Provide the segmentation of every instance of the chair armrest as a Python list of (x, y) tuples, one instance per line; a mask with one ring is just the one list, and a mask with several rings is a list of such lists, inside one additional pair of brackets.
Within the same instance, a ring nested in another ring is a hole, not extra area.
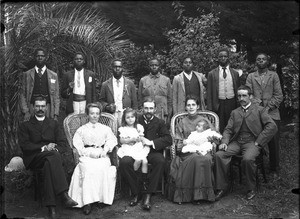
[(79, 154), (76, 148), (73, 147), (72, 149), (73, 153), (74, 160), (75, 164), (75, 167), (79, 162)]

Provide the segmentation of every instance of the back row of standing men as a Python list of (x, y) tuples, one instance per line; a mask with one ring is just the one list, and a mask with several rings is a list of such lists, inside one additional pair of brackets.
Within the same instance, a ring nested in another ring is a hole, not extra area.
[[(220, 49), (218, 55), (219, 66), (208, 73), (207, 79), (204, 74), (193, 71), (193, 61), (191, 57), (187, 56), (182, 61), (183, 72), (175, 76), (172, 85), (169, 78), (161, 74), (159, 60), (153, 59), (149, 61), (150, 74), (145, 76), (140, 80), (137, 93), (134, 83), (129, 79), (123, 76), (123, 68), (121, 59), (112, 61), (113, 76), (102, 84), (99, 99), (96, 95), (96, 90), (95, 73), (84, 68), (85, 60), (83, 53), (76, 53), (74, 59), (74, 69), (64, 74), (61, 89), (61, 96), (67, 99), (66, 113), (84, 113), (87, 104), (98, 101), (102, 104), (104, 111), (114, 114), (120, 125), (123, 109), (129, 107), (135, 109), (141, 107), (144, 99), (149, 96), (155, 99), (157, 108), (156, 115), (169, 123), (171, 116), (179, 112), (185, 111), (185, 102), (186, 96), (191, 95), (197, 96), (200, 101), (200, 110), (210, 110), (217, 113), (220, 119), (220, 132), (222, 133), (228, 121), (231, 111), (238, 107), (237, 100), (237, 89), (240, 85), (239, 73), (229, 66), (229, 56), (230, 52), (226, 49)], [(35, 51), (35, 56), (36, 66), (24, 73), (20, 97), (21, 109), (24, 114), (24, 120), (28, 120), (33, 114), (33, 100), (38, 96), (46, 97), (48, 109), (47, 116), (55, 119), (59, 116), (60, 96), (59, 82), (57, 74), (45, 66), (47, 54), (44, 49), (40, 48)], [(277, 73), (268, 70), (269, 58), (265, 53), (259, 53), (256, 58), (257, 71), (249, 74), (245, 84), (251, 88), (254, 96), (253, 102), (258, 104), (264, 107), (268, 110), (269, 114), (279, 127), (280, 116), (279, 113), (279, 106), (283, 99), (282, 91)], [(270, 162), (270, 169), (276, 174), (279, 168), (279, 135), (277, 135), (269, 142)]]

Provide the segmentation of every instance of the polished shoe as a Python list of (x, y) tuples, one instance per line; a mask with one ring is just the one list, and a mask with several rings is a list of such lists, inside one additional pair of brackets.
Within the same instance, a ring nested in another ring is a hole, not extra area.
[(63, 192), (61, 198), (62, 196), (62, 200), (65, 206), (68, 207), (72, 207), (78, 205), (78, 203), (73, 200), (68, 194), (67, 192)]
[(91, 213), (92, 209), (92, 208), (91, 204), (87, 204), (89, 205), (84, 205), (83, 208), (83, 212), (85, 215), (89, 215)]
[(218, 201), (224, 196), (225, 192), (224, 190), (219, 190), (216, 194), (215, 200)]
[(144, 210), (150, 211), (151, 209), (151, 194), (145, 194), (144, 201), (142, 207)]
[(139, 198), (138, 200), (139, 196), (140, 195), (134, 195), (132, 199), (129, 204), (129, 206), (135, 206), (138, 204)]
[(54, 219), (56, 218), (56, 211), (54, 206), (48, 206), (48, 214), (49, 218)]
[(250, 200), (255, 197), (256, 194), (254, 190), (250, 190), (247, 192), (246, 199), (249, 200)]

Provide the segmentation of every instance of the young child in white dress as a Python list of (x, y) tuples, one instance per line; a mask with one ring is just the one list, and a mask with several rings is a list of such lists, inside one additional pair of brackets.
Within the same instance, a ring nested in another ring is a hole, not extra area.
[(203, 155), (205, 155), (214, 148), (213, 147), (213, 146), (209, 139), (214, 137), (219, 140), (222, 138), (222, 135), (215, 131), (211, 130), (210, 126), (207, 120), (206, 119), (201, 119), (198, 123), (197, 122), (196, 131), (191, 132), (191, 133), (188, 137), (188, 138), (183, 141), (183, 145), (182, 151), (183, 153), (192, 152), (199, 152)]
[(137, 123), (137, 112), (130, 108), (124, 110), (122, 118), (122, 126), (118, 129), (121, 146), (117, 153), (120, 158), (125, 156), (129, 156), (133, 158), (134, 162), (133, 167), (136, 172), (142, 164), (141, 170), (143, 174), (143, 178), (146, 177), (148, 170), (148, 164), (147, 157), (151, 147), (145, 146), (142, 143), (142, 139), (144, 136), (144, 130), (143, 126)]

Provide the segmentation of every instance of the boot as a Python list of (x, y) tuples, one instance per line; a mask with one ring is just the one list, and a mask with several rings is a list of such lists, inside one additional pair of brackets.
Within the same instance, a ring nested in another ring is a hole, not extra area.
[(55, 206), (48, 206), (48, 214), (49, 218), (54, 219), (56, 219), (56, 213)]
[(72, 207), (78, 205), (78, 203), (73, 200), (68, 194), (66, 191), (62, 193), (61, 197), (63, 202), (66, 207)]

